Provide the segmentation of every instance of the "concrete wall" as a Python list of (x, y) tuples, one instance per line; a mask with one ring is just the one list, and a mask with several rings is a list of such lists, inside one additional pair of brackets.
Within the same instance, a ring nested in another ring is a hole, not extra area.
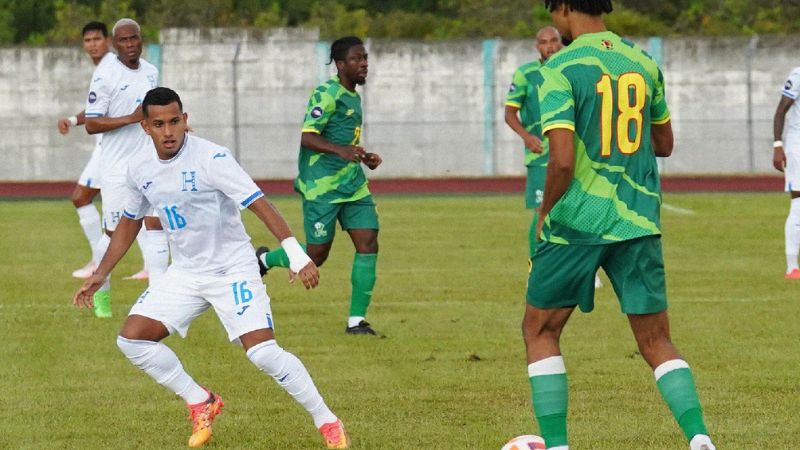
[[(364, 146), (381, 154), (385, 164), (370, 177), (437, 177), (523, 174), (521, 143), (503, 122), (503, 100), (514, 69), (537, 56), (532, 41), (496, 41), (491, 47), (480, 41), (435, 42), (369, 41), (370, 65), (369, 82), (361, 88), (365, 109)], [(161, 39), (162, 83), (179, 91), (196, 133), (235, 149), (242, 164), (256, 178), (289, 179), (295, 175), (299, 130), (309, 92), (333, 70), (327, 63), (327, 44), (318, 42), (317, 32), (305, 30), (244, 31), (236, 30), (164, 30)], [(784, 80), (793, 66), (800, 65), (792, 44), (798, 36), (762, 38), (751, 47), (749, 38), (707, 39), (664, 39), (661, 54), (676, 135), (675, 155), (662, 163), (664, 174), (735, 174), (771, 172), (772, 117)], [(0, 52), (0, 151), (8, 156), (0, 167), (0, 180), (73, 180), (78, 176), (93, 146), (81, 127), (62, 137), (55, 128), (57, 118), (81, 111), (93, 67), (80, 48), (6, 48)], [(645, 48), (658, 41), (643, 39), (636, 41)]]

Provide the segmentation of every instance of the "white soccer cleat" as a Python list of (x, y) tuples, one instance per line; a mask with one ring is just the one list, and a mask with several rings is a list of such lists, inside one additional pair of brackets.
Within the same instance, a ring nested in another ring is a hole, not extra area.
[(82, 279), (86, 279), (90, 277), (93, 273), (95, 271), (96, 267), (92, 260), (83, 267), (72, 272), (72, 276), (76, 278)]
[(604, 286), (598, 274), (595, 275), (594, 286), (596, 289), (601, 288)]
[(143, 269), (138, 272), (129, 276), (124, 278), (126, 280), (145, 280), (149, 279), (149, 273), (145, 270)]
[(716, 450), (709, 436), (700, 434), (693, 437), (690, 442), (690, 450)]

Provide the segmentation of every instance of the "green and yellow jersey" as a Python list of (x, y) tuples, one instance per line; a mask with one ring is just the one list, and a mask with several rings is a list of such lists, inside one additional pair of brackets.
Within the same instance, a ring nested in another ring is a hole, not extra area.
[(571, 183), (564, 195), (552, 208), (545, 220), (541, 239), (559, 244), (605, 244), (651, 235), (660, 235), (660, 209), (661, 201), (660, 180), (651, 138), (651, 124), (665, 124), (670, 118), (665, 99), (663, 76), (655, 61), (639, 47), (611, 32), (582, 34), (571, 45), (552, 57), (539, 72), (544, 76), (539, 95), (543, 133), (558, 128), (574, 130), (575, 173)]
[[(370, 195), (365, 174), (359, 163), (345, 160), (334, 154), (317, 152), (301, 145), (298, 164), (299, 174), (295, 181), (295, 190), (304, 196), (305, 200), (329, 203), (340, 203), (358, 200)], [(343, 87), (339, 81), (338, 76), (334, 77), (316, 88), (309, 99), (302, 132), (318, 133), (329, 142), (343, 146), (358, 145), (360, 141), (363, 116), (360, 95)]]
[[(543, 139), (540, 115), (538, 89), (542, 81), (542, 77), (538, 70), (543, 66), (541, 62), (537, 60), (522, 65), (515, 72), (506, 99), (505, 105), (519, 109), (520, 121), (527, 131), (540, 139)], [(546, 166), (548, 158), (547, 149), (545, 146), (542, 154), (536, 154), (525, 147), (525, 166)]]

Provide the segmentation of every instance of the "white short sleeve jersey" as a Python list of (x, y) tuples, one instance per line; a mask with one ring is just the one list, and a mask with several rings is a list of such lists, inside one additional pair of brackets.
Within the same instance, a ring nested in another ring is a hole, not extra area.
[(785, 128), (786, 133), (800, 134), (800, 67), (796, 67), (791, 73), (785, 83), (782, 91), (783, 95), (795, 101), (787, 113)]
[(130, 219), (140, 219), (154, 207), (168, 236), (174, 268), (189, 273), (203, 275), (217, 275), (258, 270), (254, 249), (242, 222), (240, 211), (264, 195), (250, 177), (236, 161), (229, 150), (199, 137), (186, 135), (182, 147), (176, 156), (167, 161), (160, 160), (151, 141), (149, 148), (133, 156), (129, 164), (127, 178), (128, 195), (123, 214)]
[[(86, 117), (120, 117), (133, 113), (141, 103), (149, 90), (157, 86), (158, 78), (158, 71), (153, 65), (141, 58), (139, 69), (133, 70), (124, 65), (116, 56), (109, 52), (101, 61), (95, 69), (89, 89), (85, 111)], [(102, 140), (101, 167), (104, 178), (116, 178), (124, 181), (128, 161), (133, 154), (143, 149), (150, 140), (143, 130), (139, 123), (133, 123), (104, 133)]]

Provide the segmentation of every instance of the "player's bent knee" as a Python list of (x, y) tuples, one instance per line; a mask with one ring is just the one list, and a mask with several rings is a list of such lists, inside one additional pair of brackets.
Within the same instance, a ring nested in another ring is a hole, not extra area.
[(158, 342), (134, 339), (129, 339), (118, 335), (117, 340), (117, 346), (128, 359), (135, 365), (140, 368), (144, 365), (156, 348), (157, 343)]
[(246, 352), (248, 358), (260, 369), (266, 373), (274, 377), (279, 375), (283, 371), (287, 353), (277, 343), (275, 339), (263, 342), (252, 347)]

